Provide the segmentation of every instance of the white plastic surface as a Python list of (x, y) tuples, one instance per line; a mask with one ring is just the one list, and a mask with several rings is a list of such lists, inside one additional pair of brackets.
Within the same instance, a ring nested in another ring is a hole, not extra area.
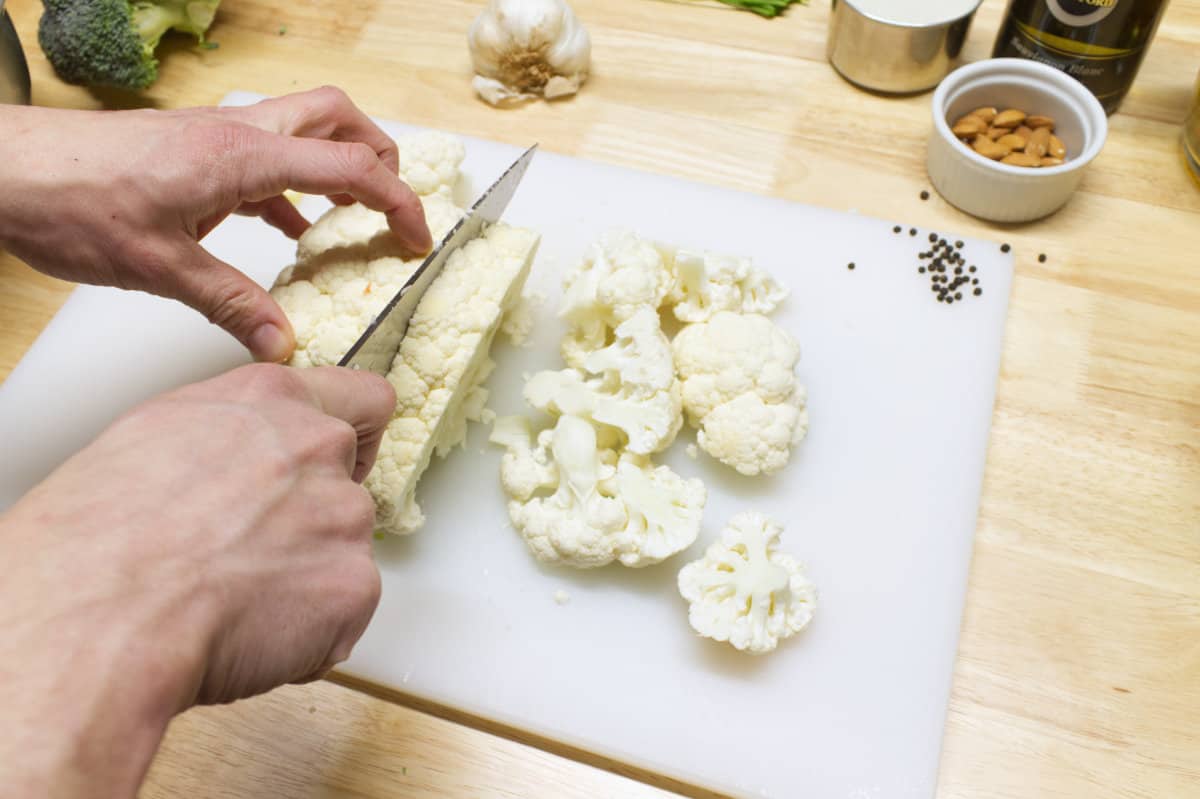
[[(622, 225), (669, 242), (751, 255), (794, 292), (776, 319), (803, 344), (799, 374), (808, 387), (811, 431), (787, 469), (773, 478), (742, 478), (706, 457), (687, 458), (688, 429), (664, 459), (685, 476), (702, 476), (711, 491), (702, 538), (686, 555), (638, 572), (615, 565), (592, 573), (539, 567), (509, 527), (497, 478), (499, 452), (485, 446), (486, 430), (474, 426), (467, 448), (432, 466), (417, 493), (430, 522), (414, 537), (377, 542), (385, 592), (378, 612), (344, 671), (397, 689), (738, 797), (892, 798), (932, 797), (978, 504), (1012, 269), (996, 243), (970, 241), (965, 250), (982, 280), (984, 295), (949, 307), (935, 302), (915, 257), (929, 242), (891, 231), (893, 223), (542, 153), (537, 156), (505, 219), (539, 229), (545, 236), (529, 286), (546, 294), (528, 350), (498, 346), (490, 407), (502, 414), (521, 411), (522, 373), (561, 365), (555, 348), (562, 327), (554, 316), (560, 275), (604, 229)], [(163, 300), (105, 289), (78, 289), (0, 389), (0, 508), (7, 506), (123, 409), (163, 388), (216, 373), (245, 360), (238, 347), (192, 312)], [(753, 507), (785, 521), (784, 548), (807, 561), (821, 600), (813, 626), (768, 657), (754, 658), (692, 634), (674, 584), (677, 569), (700, 552), (735, 512)], [(259, 222), (234, 217), (205, 241), (212, 251), (267, 283), (292, 257), (292, 244)], [(520, 151), (514, 147), (468, 139), (468, 194), (488, 184)], [(316, 213), (325, 201), (309, 198), (304, 208)], [(570, 592), (569, 605), (554, 602), (558, 590)], [(243, 104), (256, 98), (238, 93), (226, 101)]]

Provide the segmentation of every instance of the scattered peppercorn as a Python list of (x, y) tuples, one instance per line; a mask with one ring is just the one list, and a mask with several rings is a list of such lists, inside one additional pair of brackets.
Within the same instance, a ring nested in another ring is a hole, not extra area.
[(965, 243), (961, 240), (957, 240), (954, 245), (956, 249), (962, 249)]
[(928, 200), (931, 194), (926, 190), (922, 190), (919, 196), (922, 201)]
[(962, 267), (960, 266), (956, 266), (954, 272), (957, 275), (961, 275), (963, 271)]
[(893, 233), (897, 234), (901, 233), (902, 229), (901, 226), (897, 225), (893, 227)]
[(975, 278), (971, 280), (972, 285), (978, 285), (979, 283), (979, 278)]
[(918, 272), (922, 274), (923, 274), (927, 271), (926, 270), (924, 266), (922, 266), (918, 268)]
[(910, 236), (916, 236), (917, 234), (917, 229), (915, 228), (910, 228), (909, 233)]
[(977, 269), (975, 265), (970, 265), (968, 269), (969, 273), (974, 273), (978, 270)]
[(851, 271), (855, 269), (855, 264), (854, 262), (850, 262), (847, 266), (848, 270), (852, 270)]
[(928, 239), (932, 244), (938, 242), (938, 237), (936, 233), (929, 233)]
[(954, 296), (955, 300), (962, 300), (963, 296), (960, 292), (956, 292)]
[(1009, 252), (1011, 248), (1009, 244), (1005, 243), (1003, 244), (1002, 244), (1000, 248), (1002, 253), (1007, 253)]
[(975, 288), (973, 292), (974, 296), (981, 296), (982, 294), (982, 289), (980, 288)]
[(1045, 263), (1047, 259), (1047, 256), (1043, 253), (1038, 255), (1038, 262), (1041, 263)]

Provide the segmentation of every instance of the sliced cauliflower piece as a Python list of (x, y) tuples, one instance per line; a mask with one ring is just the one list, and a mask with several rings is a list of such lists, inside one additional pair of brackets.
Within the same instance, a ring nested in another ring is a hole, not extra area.
[(764, 271), (756, 268), (748, 258), (681, 249), (674, 254), (673, 265), (675, 279), (667, 300), (678, 320), (689, 323), (707, 321), (720, 311), (747, 313), (770, 314), (790, 293)]
[[(336, 364), (424, 259), (408, 255), (390, 232), (384, 215), (359, 204), (331, 208), (301, 236), (297, 246), (297, 262), (282, 272), (271, 292), (288, 317), (296, 334), (296, 348), (290, 365), (304, 367)], [(421, 199), (436, 240), (455, 224), (463, 213), (445, 197), (433, 196)]]
[(465, 149), (461, 139), (434, 130), (400, 137), (396, 141), (399, 156), (400, 176), (420, 196), (439, 194), (451, 197), (460, 176), (460, 166), (465, 157)]
[(470, 387), (459, 394), (457, 403), (447, 408), (444, 421), (435, 446), (435, 451), (438, 457), (446, 457), (453, 448), (460, 446), (464, 446), (467, 434), (467, 423), (471, 421), (483, 421), (489, 392), (485, 384), (497, 364), (489, 357), (485, 357), (475, 363), (474, 369), (463, 377), (463, 382)]
[(539, 561), (583, 568), (601, 567), (617, 559), (625, 566), (640, 567), (657, 563), (692, 545), (697, 535), (707, 494), (699, 479), (684, 480), (666, 466), (655, 466), (647, 457), (624, 453), (618, 461), (615, 451), (601, 446), (594, 427), (584, 419), (567, 414), (559, 417), (554, 427), (542, 431), (534, 442), (527, 418), (507, 417), (497, 420), (490, 440), (506, 449), (501, 465), (501, 483), (510, 498), (508, 509), (513, 525)]
[(562, 344), (562, 354), (568, 365), (581, 369), (587, 353), (605, 346), (612, 331), (641, 308), (657, 309), (671, 287), (671, 273), (663, 252), (653, 243), (625, 230), (615, 230), (607, 233), (587, 251), (582, 263), (566, 277), (560, 316), (568, 321), (570, 329)]
[[(682, 424), (680, 384), (674, 381), (670, 388), (645, 397), (626, 396), (614, 391), (602, 379), (586, 380), (578, 370), (568, 368), (560, 371), (543, 371), (532, 376), (526, 384), (524, 394), (526, 401), (535, 408), (553, 414), (578, 416), (614, 429), (623, 437), (625, 449), (637, 454), (648, 454), (663, 450), (671, 444)], [(606, 437), (601, 441), (606, 447), (618, 444)]]
[(647, 398), (664, 391), (670, 390), (675, 382), (674, 362), (670, 342), (662, 332), (658, 313), (650, 308), (641, 308), (616, 328), (614, 341), (606, 347), (587, 353), (582, 367), (589, 373), (602, 377), (605, 386), (628, 397)]
[(415, 499), (415, 488), (436, 447), (448, 452), (447, 443), (460, 438), (458, 417), (481, 372), (487, 372), (488, 352), (505, 314), (518, 299), (540, 239), (535, 232), (502, 224), (491, 225), (482, 235), (454, 251), (416, 309), (388, 377), (397, 393), (397, 408), (382, 439), (375, 467), (365, 481), (377, 504), (377, 524), (383, 531), (401, 534), (413, 533), (424, 521)]
[[(510, 423), (492, 438), (508, 449), (502, 464), (502, 484), (513, 499), (507, 505), (513, 525), (538, 560), (583, 568), (601, 567), (615, 560), (619, 537), (628, 524), (623, 503), (602, 489), (602, 485), (615, 471), (616, 453), (598, 447), (595, 428), (587, 421), (571, 415), (559, 416), (554, 428), (540, 434), (537, 448), (531, 447), (527, 427), (522, 442), (519, 428)], [(547, 486), (550, 476), (555, 476), (556, 490), (550, 496), (534, 496), (535, 492)]]
[(684, 479), (665, 465), (654, 466), (647, 457), (626, 453), (619, 458), (615, 478), (615, 493), (625, 505), (628, 522), (620, 537), (618, 545), (620, 563), (629, 567), (641, 567), (658, 563), (690, 546), (698, 535), (707, 495), (706, 487), (698, 478)]
[(516, 305), (506, 316), (502, 324), (501, 331), (509, 340), (512, 345), (518, 347), (523, 347), (527, 345), (529, 336), (534, 325), (534, 307), (542, 301), (541, 295), (526, 294), (522, 296)]
[(817, 594), (815, 587), (805, 576), (802, 564), (791, 556), (777, 551), (782, 526), (763, 514), (751, 511), (736, 515), (722, 533), (720, 539), (709, 546), (703, 558), (684, 566), (678, 576), (679, 592), (689, 603), (689, 623), (699, 634), (718, 641), (727, 641), (737, 649), (760, 655), (774, 650), (780, 640), (794, 635), (809, 624), (816, 606)]
[(783, 468), (790, 458), (790, 448), (804, 438), (808, 423), (805, 391), (797, 382), (793, 369), (799, 357), (799, 346), (790, 335), (762, 315), (719, 312), (708, 322), (687, 325), (673, 341), (676, 370), (682, 383), (683, 406), (690, 424), (699, 428), (698, 444), (706, 452), (745, 475), (772, 474)]

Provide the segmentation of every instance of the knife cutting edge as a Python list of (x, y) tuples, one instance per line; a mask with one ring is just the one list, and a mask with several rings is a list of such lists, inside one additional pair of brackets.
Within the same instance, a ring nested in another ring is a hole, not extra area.
[(523, 153), (480, 197), (431, 252), (339, 361), (338, 366), (368, 370), (384, 376), (388, 373), (405, 334), (410, 320), (424, 293), (434, 281), (453, 252), (467, 242), (479, 236), (485, 227), (498, 221), (515, 193), (537, 149), (536, 143)]

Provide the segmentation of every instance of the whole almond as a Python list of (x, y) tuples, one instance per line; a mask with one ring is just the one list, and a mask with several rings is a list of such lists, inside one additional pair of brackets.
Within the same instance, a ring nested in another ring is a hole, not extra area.
[(997, 139), (997, 143), (1008, 146), (1012, 150), (1023, 150), (1026, 146), (1027, 141), (1026, 138), (1015, 133), (1009, 133)]
[(972, 148), (981, 155), (987, 158), (994, 160), (1003, 158), (1011, 152), (1011, 148), (994, 141), (983, 135), (977, 135), (972, 143)]
[(1066, 155), (1066, 151), (1065, 146), (1061, 140), (1056, 136), (1051, 133), (1047, 149), (1047, 154), (1052, 157), (1060, 159), (1064, 159)]
[(1043, 115), (1030, 115), (1025, 120), (1025, 124), (1034, 129), (1045, 127), (1053, 131), (1055, 127), (1055, 122), (1053, 118)]
[(1010, 132), (1009, 129), (996, 127), (989, 127), (985, 134), (986, 136), (994, 141)]
[(980, 107), (970, 112), (968, 116), (974, 116), (980, 119), (988, 125), (990, 125), (998, 113), (996, 107)]
[(984, 132), (987, 128), (987, 124), (976, 116), (968, 115), (957, 120), (952, 128), (952, 132), (957, 136), (961, 138), (969, 138)]
[(1041, 159), (1027, 153), (1018, 153), (1014, 152), (1002, 158), (1001, 162), (1007, 164), (1025, 167), (1037, 167), (1041, 165)]
[(1025, 112), (1015, 109), (1006, 109), (998, 114), (992, 121), (992, 125), (996, 127), (1007, 128), (1013, 128), (1020, 124), (1026, 120), (1026, 116)]
[(1033, 129), (1026, 125), (1022, 124), (1015, 128), (1012, 132), (1023, 137), (1027, 140), (1033, 134)]
[(1064, 163), (1063, 159), (1055, 157), (1044, 157), (1040, 159), (1040, 166), (1056, 166)]
[(1045, 127), (1041, 127), (1034, 130), (1027, 142), (1025, 149), (1026, 153), (1040, 158), (1046, 155), (1048, 148), (1051, 134), (1049, 128)]

